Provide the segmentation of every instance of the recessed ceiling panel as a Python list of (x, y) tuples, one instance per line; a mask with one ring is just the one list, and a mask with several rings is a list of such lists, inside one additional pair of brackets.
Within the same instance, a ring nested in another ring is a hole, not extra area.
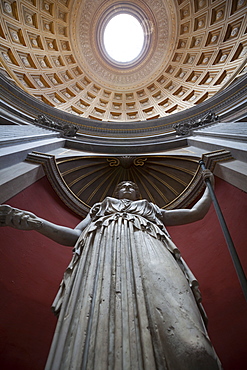
[[(247, 54), (247, 0), (212, 1), (206, 0), (181, 1), (175, 0), (139, 0), (122, 2), (118, 0), (5, 0), (0, 2), (0, 65), (15, 83), (27, 92), (51, 106), (81, 117), (101, 121), (131, 123), (161, 118), (201, 103), (229, 84), (240, 73), (244, 73)], [(114, 15), (128, 13), (136, 18), (144, 31), (144, 43), (140, 54), (129, 63), (118, 63), (111, 58), (107, 58), (104, 50), (103, 35), (106, 24)]]
[(113, 196), (116, 187), (118, 183), (124, 180), (129, 180), (135, 182), (139, 187), (142, 199), (147, 199), (158, 204), (163, 208), (169, 206), (183, 194), (185, 190), (195, 179), (198, 169), (198, 159), (194, 158), (178, 156), (157, 156), (135, 157), (124, 156), (120, 157), (102, 157), (91, 156), (87, 157), (73, 157), (57, 159), (57, 166), (64, 181), (72, 193), (83, 202), (86, 206), (90, 207), (95, 203), (101, 201), (107, 196)]

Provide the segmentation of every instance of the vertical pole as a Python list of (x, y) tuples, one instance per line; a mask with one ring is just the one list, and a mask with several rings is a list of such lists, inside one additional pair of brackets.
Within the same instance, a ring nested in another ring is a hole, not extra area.
[[(234, 245), (228, 229), (223, 215), (216, 197), (211, 183), (209, 179), (206, 179), (205, 181), (215, 208), (216, 213), (218, 217), (228, 248), (230, 254), (237, 274), (238, 278), (244, 294), (246, 300), (247, 302), (247, 280), (244, 272), (239, 258)], [(203, 160), (200, 160), (199, 163), (203, 171), (206, 169), (205, 164)]]

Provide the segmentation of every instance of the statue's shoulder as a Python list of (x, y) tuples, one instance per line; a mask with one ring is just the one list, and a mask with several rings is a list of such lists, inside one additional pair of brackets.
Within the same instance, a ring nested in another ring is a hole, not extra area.
[(107, 206), (105, 205), (117, 204), (121, 201), (117, 198), (112, 197), (108, 196), (100, 203), (102, 206), (103, 207)]
[(159, 207), (157, 205), (153, 203), (146, 199), (141, 199), (134, 202), (140, 202), (138, 203), (145, 204), (147, 206), (155, 207)]
[(108, 196), (102, 201), (105, 202), (103, 201), (114, 202), (119, 202), (119, 199), (117, 198), (112, 197)]

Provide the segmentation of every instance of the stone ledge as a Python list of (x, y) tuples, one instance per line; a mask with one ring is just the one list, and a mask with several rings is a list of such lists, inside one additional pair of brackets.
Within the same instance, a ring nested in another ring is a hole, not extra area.
[(15, 165), (9, 167), (5, 169), (0, 170), (0, 186), (1, 190), (0, 195), (0, 204), (5, 202), (32, 184), (37, 181), (45, 175), (43, 169), (41, 165), (31, 164), (26, 162), (22, 162)]

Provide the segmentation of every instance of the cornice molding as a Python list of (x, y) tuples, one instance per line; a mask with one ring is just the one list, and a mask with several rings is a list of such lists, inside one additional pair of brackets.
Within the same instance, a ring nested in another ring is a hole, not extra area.
[[(42, 164), (47, 177), (57, 194), (68, 207), (80, 216), (85, 217), (92, 205), (96, 202), (101, 201), (107, 196), (112, 196), (118, 183), (126, 179), (136, 182), (140, 189), (141, 197), (158, 204), (162, 208), (166, 209), (185, 208), (189, 207), (196, 199), (199, 195), (204, 187), (198, 157), (193, 157), (174, 155), (168, 155), (126, 156), (84, 156), (66, 157), (57, 159), (52, 155), (37, 152), (33, 152), (27, 155), (26, 160), (33, 163), (38, 163)], [(233, 159), (230, 152), (225, 150), (220, 150), (215, 152), (205, 153), (202, 158), (207, 167), (213, 172), (216, 163)]]
[(53, 120), (61, 124), (68, 123), (76, 125), (79, 129), (80, 136), (76, 139), (83, 139), (83, 135), (87, 141), (91, 140), (92, 144), (96, 140), (104, 138), (105, 142), (110, 141), (115, 137), (132, 139), (137, 142), (145, 138), (149, 141), (157, 142), (161, 136), (163, 141), (168, 134), (167, 140), (171, 140), (171, 135), (176, 140), (176, 134), (173, 126), (176, 124), (188, 124), (192, 121), (202, 119), (208, 112), (212, 111), (219, 116), (221, 120), (227, 120), (227, 116), (231, 116), (231, 109), (234, 110), (235, 120), (238, 113), (234, 107), (237, 105), (239, 109), (239, 115), (244, 114), (241, 110), (241, 104), (245, 104), (247, 93), (247, 75), (242, 76), (226, 89), (216, 94), (211, 98), (197, 106), (191, 108), (187, 110), (169, 116), (154, 120), (134, 122), (135, 123), (121, 122), (117, 123), (111, 122), (101, 122), (76, 116), (59, 110), (48, 105), (42, 102), (25, 92), (17, 86), (12, 81), (0, 74), (0, 82), (2, 90), (2, 106), (5, 111), (10, 111), (13, 116), (13, 124), (16, 116), (19, 125), (19, 118), (25, 116), (28, 123), (32, 124), (39, 115), (45, 115), (48, 119)]

